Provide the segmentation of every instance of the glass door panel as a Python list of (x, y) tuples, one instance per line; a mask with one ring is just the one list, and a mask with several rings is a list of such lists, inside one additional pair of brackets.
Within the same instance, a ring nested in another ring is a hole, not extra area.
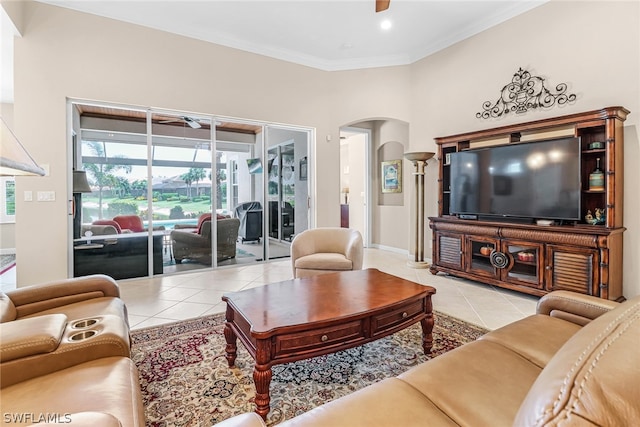
[(518, 242), (504, 240), (503, 247), (513, 260), (512, 266), (503, 273), (503, 280), (535, 287), (542, 287), (541, 269), (542, 263), (540, 257), (542, 253), (542, 246), (533, 244), (522, 244)]
[[(73, 262), (74, 277), (102, 272), (117, 279), (143, 277), (149, 274), (151, 259), (151, 272), (162, 273), (161, 245), (163, 236), (150, 238), (145, 218), (147, 207), (145, 193), (147, 162), (145, 111), (122, 110), (120, 116), (136, 117), (136, 121), (128, 120), (111, 120), (99, 127), (92, 121), (81, 122), (77, 130), (80, 138), (74, 140), (73, 151), (74, 170), (84, 170), (91, 192), (74, 193), (77, 225), (74, 221)], [(153, 255), (149, 256), (149, 242), (153, 242)], [(81, 106), (84, 111), (89, 110), (91, 106)]]
[(498, 275), (497, 270), (492, 263), (491, 258), (492, 254), (498, 250), (497, 241), (491, 239), (471, 238), (467, 238), (467, 250), (470, 255), (468, 261), (468, 269), (475, 273), (493, 277)]
[(288, 257), (290, 253), (290, 243), (295, 235), (307, 229), (309, 224), (308, 219), (308, 154), (309, 132), (285, 127), (278, 127), (268, 126), (266, 130), (268, 169), (267, 199), (269, 208), (268, 213), (269, 259)]
[(163, 267), (163, 272), (167, 273), (208, 268), (213, 264), (211, 207), (212, 199), (211, 137), (210, 120), (155, 112), (150, 119), (152, 123), (150, 156), (152, 163), (150, 185), (143, 199), (151, 198), (150, 210), (141, 213), (146, 225), (151, 224), (154, 242), (154, 258), (156, 249), (156, 238), (160, 241), (159, 245)]
[(217, 196), (217, 214), (227, 217), (218, 220), (218, 265), (223, 266), (237, 264), (253, 263), (264, 260), (263, 217), (263, 200), (264, 176), (266, 169), (262, 156), (262, 132), (251, 135), (250, 142), (243, 142), (232, 140), (229, 134), (222, 131), (216, 135)]

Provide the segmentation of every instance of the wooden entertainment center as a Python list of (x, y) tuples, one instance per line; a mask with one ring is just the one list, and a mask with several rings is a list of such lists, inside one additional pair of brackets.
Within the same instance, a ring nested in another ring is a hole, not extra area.
[[(433, 232), (431, 274), (441, 272), (534, 295), (540, 296), (554, 290), (569, 290), (612, 300), (624, 300), (622, 285), (623, 222), (623, 123), (630, 112), (622, 107), (610, 107), (598, 110), (456, 135), (437, 138), (439, 165), (438, 194), (438, 217), (430, 217), (430, 227)], [(580, 193), (581, 220), (560, 225), (538, 225), (535, 220), (528, 224), (504, 220), (462, 219), (450, 214), (451, 174), (448, 158), (451, 153), (477, 148), (518, 144), (565, 136), (580, 137), (581, 151), (580, 171), (582, 186)], [(589, 188), (589, 175), (596, 169), (597, 163), (604, 174), (604, 188), (595, 190)], [(591, 225), (584, 219), (588, 211), (595, 215), (596, 208), (605, 208), (605, 217), (602, 224)]]

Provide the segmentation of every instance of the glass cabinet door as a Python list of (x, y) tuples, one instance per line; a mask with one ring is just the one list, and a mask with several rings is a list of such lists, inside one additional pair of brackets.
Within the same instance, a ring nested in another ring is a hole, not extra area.
[(467, 263), (467, 269), (474, 273), (492, 277), (497, 277), (499, 274), (498, 269), (492, 264), (491, 257), (499, 248), (498, 241), (488, 238), (467, 237), (467, 252), (468, 256)]
[(542, 256), (542, 245), (505, 240), (502, 241), (503, 251), (513, 260), (509, 268), (504, 269), (502, 280), (527, 286), (541, 288), (542, 286), (542, 267), (543, 263)]

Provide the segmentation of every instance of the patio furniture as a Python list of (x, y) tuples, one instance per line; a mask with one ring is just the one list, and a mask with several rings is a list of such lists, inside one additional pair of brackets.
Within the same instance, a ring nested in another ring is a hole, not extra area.
[[(94, 225), (89, 228), (95, 233), (90, 237), (84, 236), (79, 239), (74, 240), (74, 277), (96, 274), (105, 274), (117, 279), (122, 279), (147, 276), (149, 272), (148, 255), (148, 236), (147, 232), (135, 233), (107, 234), (99, 234), (95, 232), (101, 227), (115, 231), (114, 226), (106, 225)], [(153, 231), (153, 274), (163, 274), (163, 269), (162, 253), (164, 230)]]
[[(177, 264), (181, 264), (184, 259), (188, 259), (210, 265), (212, 262), (211, 219), (202, 222), (199, 232), (194, 232), (189, 229), (175, 229), (171, 232), (171, 236), (174, 258)], [(240, 220), (236, 218), (223, 218), (216, 220), (217, 234), (217, 260), (220, 261), (236, 257), (236, 242), (238, 238), (238, 232), (240, 224)]]
[(236, 206), (234, 216), (240, 220), (240, 225), (238, 234), (242, 242), (249, 241), (259, 241), (262, 236), (262, 222), (263, 212), (261, 203), (256, 201), (242, 203)]

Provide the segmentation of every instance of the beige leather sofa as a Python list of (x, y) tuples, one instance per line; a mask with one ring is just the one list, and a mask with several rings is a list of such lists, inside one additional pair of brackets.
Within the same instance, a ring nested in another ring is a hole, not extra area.
[(363, 242), (361, 234), (356, 230), (347, 228), (329, 227), (323, 227), (306, 230), (296, 236), (291, 243), (291, 259), (294, 278), (300, 278), (340, 271), (361, 270), (363, 263)]
[[(614, 302), (558, 290), (545, 296), (539, 302), (536, 314), (491, 332), (481, 338), (422, 364), (395, 378), (387, 379), (279, 424), (283, 427), (302, 426), (363, 426), (584, 426), (636, 426), (640, 420), (640, 296), (620, 304)], [(254, 413), (248, 413), (221, 422), (218, 427), (243, 426), (264, 426), (262, 419)]]
[(20, 288), (0, 295), (0, 377), (3, 423), (14, 425), (26, 425), (43, 421), (56, 421), (63, 424), (102, 426), (116, 425), (129, 426), (144, 426), (144, 415), (137, 370), (130, 358), (130, 339), (126, 308), (119, 296), (119, 289), (115, 281), (107, 276), (95, 275)]

